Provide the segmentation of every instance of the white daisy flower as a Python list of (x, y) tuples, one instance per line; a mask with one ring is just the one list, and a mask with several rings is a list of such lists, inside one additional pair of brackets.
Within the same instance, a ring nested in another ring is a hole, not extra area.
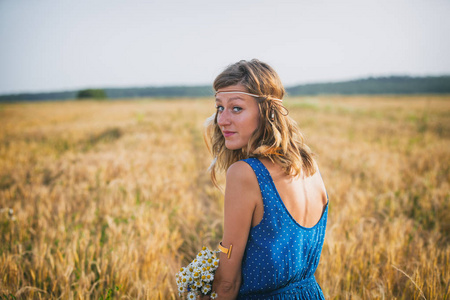
[(188, 283), (188, 277), (186, 276), (182, 276), (180, 280), (183, 285), (189, 284)]
[(217, 293), (213, 291), (210, 296), (211, 299), (216, 299), (218, 295), (217, 294)]
[(201, 289), (201, 290), (203, 294), (207, 294), (210, 290), (211, 289), (205, 286)]
[(197, 298), (197, 294), (194, 292), (192, 291), (188, 293), (187, 298), (187, 299), (194, 300)]
[(209, 282), (213, 281), (214, 277), (215, 276), (211, 274), (207, 274), (206, 277), (205, 281), (208, 282)]

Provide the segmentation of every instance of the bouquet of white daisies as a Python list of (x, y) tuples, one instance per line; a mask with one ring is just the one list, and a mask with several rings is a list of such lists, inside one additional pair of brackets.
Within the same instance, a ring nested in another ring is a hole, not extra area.
[(219, 260), (216, 255), (219, 251), (213, 251), (205, 247), (203, 247), (194, 260), (186, 267), (182, 267), (176, 275), (179, 295), (180, 297), (184, 296), (188, 299), (197, 299), (198, 296), (202, 295), (210, 295), (211, 299), (215, 299), (217, 295), (212, 289), (212, 283), (214, 279), (214, 274), (219, 264)]

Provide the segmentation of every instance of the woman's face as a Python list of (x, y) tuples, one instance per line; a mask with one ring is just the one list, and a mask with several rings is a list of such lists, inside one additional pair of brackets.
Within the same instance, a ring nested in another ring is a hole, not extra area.
[[(227, 149), (234, 150), (240, 149), (246, 146), (253, 132), (258, 128), (259, 122), (259, 107), (256, 100), (252, 96), (236, 93), (223, 94), (219, 93), (216, 96), (216, 106), (218, 111), (217, 116), (217, 122), (225, 139), (225, 145)], [(229, 92), (233, 91), (248, 92), (244, 86), (240, 85), (232, 85), (218, 90), (217, 92)]]

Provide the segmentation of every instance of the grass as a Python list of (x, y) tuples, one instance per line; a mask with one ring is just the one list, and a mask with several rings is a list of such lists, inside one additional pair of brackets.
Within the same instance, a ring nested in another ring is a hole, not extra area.
[[(221, 237), (223, 196), (212, 184), (206, 171), (211, 159), (202, 140), (203, 122), (213, 112), (214, 103), (207, 99), (162, 101), (148, 99), (110, 102), (59, 102), (4, 104), (0, 113), (0, 299), (102, 299), (177, 299), (174, 275), (181, 265), (186, 265), (203, 245), (215, 247)], [(450, 299), (450, 105), (450, 96), (319, 96), (286, 99), (286, 107), (298, 122), (317, 158), (330, 198), (330, 207), (326, 239), (316, 277), (327, 299)]]

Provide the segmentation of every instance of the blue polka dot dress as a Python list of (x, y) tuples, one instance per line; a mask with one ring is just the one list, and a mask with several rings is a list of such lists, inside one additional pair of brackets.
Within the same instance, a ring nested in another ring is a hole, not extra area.
[(318, 265), (324, 240), (328, 208), (328, 202), (325, 208), (321, 218), (317, 224), (310, 228), (303, 227), (295, 221), (286, 208), (280, 197), (270, 174), (264, 165), (256, 157), (243, 160), (252, 167), (257, 177), (264, 205), (264, 214), (260, 223), (251, 229), (249, 235), (242, 263), (242, 284), (239, 292), (238, 299), (270, 299), (274, 300), (289, 299), (324, 299), (322, 291), (315, 279), (314, 274)]

